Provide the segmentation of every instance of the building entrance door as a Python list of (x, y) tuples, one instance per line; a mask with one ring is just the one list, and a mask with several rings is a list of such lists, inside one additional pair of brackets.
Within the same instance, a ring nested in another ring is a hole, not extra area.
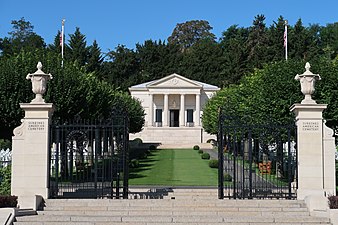
[(170, 110), (170, 127), (179, 127), (179, 110)]

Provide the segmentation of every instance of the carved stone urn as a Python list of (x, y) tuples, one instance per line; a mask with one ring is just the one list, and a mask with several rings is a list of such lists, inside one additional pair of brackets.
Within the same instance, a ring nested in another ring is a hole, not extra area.
[(26, 75), (26, 79), (31, 80), (32, 84), (32, 90), (35, 95), (36, 95), (34, 99), (30, 102), (33, 103), (43, 103), (45, 102), (42, 96), (45, 93), (48, 79), (49, 80), (52, 79), (52, 75), (50, 74), (45, 74), (42, 70), (42, 63), (38, 61), (37, 68), (38, 69), (35, 73)]
[(295, 77), (295, 79), (300, 81), (301, 85), (301, 91), (304, 95), (305, 96), (301, 103), (302, 104), (316, 104), (316, 102), (312, 99), (311, 95), (314, 93), (315, 89), (315, 81), (317, 80), (321, 80), (321, 78), (319, 74), (313, 74), (310, 70), (310, 63), (307, 62), (305, 66), (306, 71), (302, 74), (301, 75), (297, 74)]

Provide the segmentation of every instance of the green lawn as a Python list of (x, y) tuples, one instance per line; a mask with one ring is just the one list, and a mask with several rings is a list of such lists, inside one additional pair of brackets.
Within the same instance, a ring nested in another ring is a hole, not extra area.
[(148, 158), (140, 160), (140, 168), (130, 169), (129, 182), (130, 185), (154, 185), (177, 186), (217, 186), (217, 169), (213, 169), (208, 166), (208, 160), (202, 160), (200, 156), (196, 150), (188, 149), (174, 149), (170, 150), (160, 150), (152, 151)]

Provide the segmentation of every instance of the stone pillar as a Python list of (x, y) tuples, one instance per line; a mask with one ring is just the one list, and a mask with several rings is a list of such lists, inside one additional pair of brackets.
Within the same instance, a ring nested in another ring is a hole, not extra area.
[(169, 111), (169, 107), (168, 94), (164, 94), (164, 108), (163, 112), (164, 110), (163, 122), (163, 126), (168, 126), (168, 121), (169, 115), (168, 117)]
[(36, 96), (31, 103), (21, 103), (20, 106), (25, 112), (25, 116), (20, 126), (14, 129), (12, 140), (12, 173), (11, 194), (18, 196), (18, 203), (21, 208), (31, 208), (36, 209), (39, 203), (39, 199), (48, 198), (49, 194), (49, 150), (51, 147), (49, 141), (49, 127), (53, 110), (54, 112), (53, 104), (49, 103), (45, 103), (42, 97), (46, 89), (46, 80), (51, 79), (51, 75), (43, 74), (41, 62), (38, 66), (38, 70), (33, 74), (28, 74), (26, 78), (32, 80), (32, 89)]
[(196, 104), (195, 120), (195, 126), (199, 126), (201, 125), (200, 122), (200, 94), (196, 94), (196, 101), (195, 106)]
[(154, 121), (153, 112), (154, 112), (153, 105), (154, 104), (153, 101), (153, 94), (150, 94), (150, 102), (149, 106), (148, 119), (148, 126), (151, 127), (154, 125)]
[(182, 94), (180, 96), (180, 125), (181, 127), (185, 126), (185, 96), (186, 95)]
[(322, 116), (322, 112), (327, 108), (327, 104), (317, 104), (311, 97), (314, 91), (314, 85), (316, 80), (320, 80), (320, 76), (317, 74), (313, 74), (310, 70), (310, 64), (306, 63), (306, 71), (300, 75), (296, 75), (295, 79), (300, 81), (301, 85), (301, 90), (305, 97), (300, 104), (295, 104), (291, 107), (291, 111), (295, 113), (296, 117), (297, 133), (297, 146), (298, 154), (297, 158), (298, 172), (298, 180), (297, 199), (304, 199), (311, 211), (326, 210), (327, 206), (327, 196), (335, 193), (335, 174), (334, 169), (335, 165), (334, 158), (335, 147), (334, 144), (333, 131), (325, 126)]
[(295, 104), (291, 107), (291, 111), (295, 113), (296, 117), (297, 132), (298, 168), (298, 182), (297, 199), (303, 199), (307, 196), (314, 195), (324, 196), (323, 177), (324, 168), (323, 147), (322, 145), (323, 141), (323, 126), (322, 111), (328, 106), (321, 104)]
[(334, 131), (330, 128), (327, 127), (324, 121), (323, 126), (323, 147), (324, 157), (323, 155), (324, 161), (324, 191), (326, 195), (336, 195), (336, 181), (335, 176), (336, 178), (335, 159), (335, 154), (336, 150), (335, 141)]

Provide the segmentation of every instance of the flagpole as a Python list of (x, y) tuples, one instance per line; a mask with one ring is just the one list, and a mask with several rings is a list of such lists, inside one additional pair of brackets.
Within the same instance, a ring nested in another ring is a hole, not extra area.
[(287, 47), (288, 42), (287, 29), (288, 22), (286, 19), (284, 22), (285, 28), (284, 35), (284, 39), (285, 55), (285, 60), (289, 59), (288, 58), (288, 47), (287, 49), (288, 45)]
[(61, 50), (62, 58), (61, 67), (63, 67), (64, 52), (64, 27), (65, 19), (62, 19), (62, 24), (61, 39), (61, 44), (60, 42), (61, 46)]

